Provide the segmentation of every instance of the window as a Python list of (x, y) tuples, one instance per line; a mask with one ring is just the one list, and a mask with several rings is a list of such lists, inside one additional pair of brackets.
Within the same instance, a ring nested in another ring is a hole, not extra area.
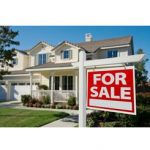
[(62, 76), (62, 90), (73, 90), (73, 76)]
[(11, 83), (12, 87), (13, 86), (17, 85), (17, 83)]
[(60, 77), (59, 76), (55, 76), (54, 80), (55, 82), (55, 90), (59, 90), (60, 84)]
[(45, 64), (47, 61), (47, 55), (45, 54), (39, 54), (38, 57), (38, 65)]
[(25, 85), (25, 83), (19, 83), (19, 85)]
[(108, 51), (108, 58), (118, 57), (116, 56), (118, 56), (118, 51), (116, 50), (110, 50), (112, 51)]
[(71, 59), (71, 55), (72, 51), (70, 50), (65, 50), (61, 52), (61, 58), (64, 59)]
[(17, 65), (18, 63), (18, 59), (16, 58), (14, 58), (12, 62), (13, 65)]

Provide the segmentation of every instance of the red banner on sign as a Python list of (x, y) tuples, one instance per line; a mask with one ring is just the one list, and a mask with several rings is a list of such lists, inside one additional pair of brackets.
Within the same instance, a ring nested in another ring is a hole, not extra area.
[(102, 110), (107, 111), (118, 112), (130, 114), (136, 114), (135, 94), (135, 78), (134, 67), (128, 66), (130, 67), (124, 67), (101, 69), (92, 71), (88, 71), (87, 77), (88, 79), (88, 91), (87, 89), (88, 94), (88, 98), (87, 107), (89, 108)]

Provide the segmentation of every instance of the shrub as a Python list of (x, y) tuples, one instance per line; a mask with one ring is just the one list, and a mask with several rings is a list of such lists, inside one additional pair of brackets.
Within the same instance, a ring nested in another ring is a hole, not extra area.
[(29, 95), (22, 95), (21, 98), (22, 103), (25, 105), (26, 103), (30, 103), (28, 102), (33, 98)]
[(57, 104), (56, 107), (56, 109), (63, 109), (63, 106), (61, 104)]
[(31, 98), (29, 102), (33, 104), (35, 104), (39, 101), (37, 100), (39, 99), (33, 98), (32, 99)]
[(99, 126), (100, 114), (101, 113), (94, 111), (96, 112), (92, 112), (92, 113), (87, 115), (87, 126), (90, 127), (98, 127)]
[(72, 96), (70, 97), (69, 97), (68, 101), (68, 105), (71, 106), (75, 106), (76, 104), (76, 98)]
[(51, 102), (50, 97), (51, 96), (46, 95), (48, 96), (43, 96), (42, 99), (43, 103), (46, 104), (50, 104), (50, 100)]
[(48, 86), (46, 85), (40, 85), (38, 86), (40, 90), (48, 90)]

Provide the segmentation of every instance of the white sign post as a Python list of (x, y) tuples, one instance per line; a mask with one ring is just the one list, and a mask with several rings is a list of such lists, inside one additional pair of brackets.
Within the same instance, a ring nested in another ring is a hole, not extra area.
[(86, 60), (86, 53), (84, 51), (80, 51), (79, 60), (79, 127), (86, 127), (86, 68), (84, 67), (84, 63)]
[(144, 56), (144, 54), (134, 55), (128, 56), (121, 58), (123, 57), (111, 58), (106, 59), (92, 60), (86, 61), (86, 55), (85, 51), (80, 51), (79, 56), (79, 63), (73, 63), (73, 66), (79, 68), (79, 127), (86, 127), (86, 112), (87, 94), (87, 80), (86, 69), (89, 68), (103, 68), (108, 67), (110, 68), (116, 66), (124, 66), (125, 64), (139, 62), (143, 60)]

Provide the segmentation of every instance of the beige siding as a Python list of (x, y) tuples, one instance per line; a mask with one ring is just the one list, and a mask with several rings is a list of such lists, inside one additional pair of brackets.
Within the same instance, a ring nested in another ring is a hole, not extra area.
[(13, 71), (22, 70), (25, 68), (28, 68), (29, 67), (29, 63), (27, 62), (29, 62), (29, 58), (28, 55), (25, 55), (19, 52), (17, 52), (16, 59), (17, 57), (18, 61), (17, 65), (12, 66), (14, 67), (9, 67), (9, 71)]
[[(114, 49), (118, 50), (118, 57), (123, 57), (127, 56), (131, 54), (131, 48), (129, 47), (125, 47), (127, 48), (116, 48)], [(112, 49), (108, 49), (104, 50), (99, 50), (94, 54), (93, 59), (100, 59), (107, 58), (107, 54), (109, 50), (110, 50)]]

